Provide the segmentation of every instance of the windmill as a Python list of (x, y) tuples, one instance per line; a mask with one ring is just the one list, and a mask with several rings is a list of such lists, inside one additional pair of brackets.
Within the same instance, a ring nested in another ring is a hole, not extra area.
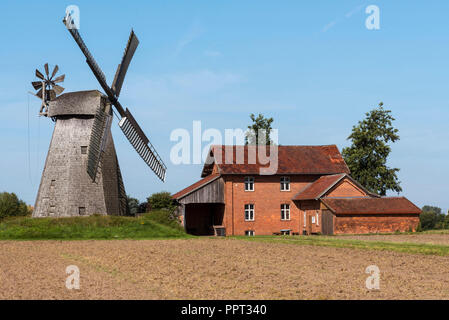
[(46, 77), (37, 68), (34, 75), (41, 80), (31, 82), (35, 90), (39, 90), (34, 95), (41, 99), (42, 101), (41, 107), (39, 113), (40, 115), (47, 116), (48, 112), (48, 102), (54, 99), (64, 91), (64, 88), (56, 84), (64, 81), (65, 75), (57, 76), (59, 77), (54, 78), (59, 69), (58, 65), (55, 66), (50, 77), (48, 62), (44, 66)]
[(36, 96), (43, 98), (41, 113), (55, 120), (55, 126), (39, 188), (33, 217), (62, 216), (71, 216), (101, 214), (123, 215), (127, 213), (126, 195), (111, 132), (114, 113), (119, 119), (118, 125), (135, 150), (161, 181), (165, 181), (166, 166), (128, 108), (123, 108), (118, 100), (127, 70), (139, 42), (135, 34), (132, 30), (127, 45), (111, 86), (107, 85), (106, 78), (82, 39), (77, 29), (71, 27), (71, 17), (68, 13), (63, 21), (84, 55), (89, 66), (106, 94), (96, 90), (62, 93), (63, 88), (56, 84), (64, 79), (64, 75), (53, 79), (58, 70), (57, 66), (49, 77), (48, 65), (45, 66), (47, 77), (36, 69), (36, 75), (41, 81), (32, 82), (37, 91)]

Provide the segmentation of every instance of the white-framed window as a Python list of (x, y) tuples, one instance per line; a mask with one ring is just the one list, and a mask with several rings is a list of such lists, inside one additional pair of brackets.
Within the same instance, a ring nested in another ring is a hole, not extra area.
[(291, 235), (291, 230), (287, 229), (289, 230), (281, 230), (281, 235)]
[(281, 220), (290, 220), (290, 204), (281, 204)]
[(280, 190), (283, 191), (290, 191), (290, 177), (284, 176), (283, 175), (280, 179)]
[(306, 212), (304, 212), (303, 217), (304, 223), (304, 227), (306, 227), (306, 221), (307, 217)]
[(245, 204), (245, 211), (244, 209), (245, 215), (245, 221), (254, 221), (254, 204)]
[(312, 225), (313, 224), (317, 223), (316, 222), (316, 217), (314, 214), (311, 218)]
[(254, 230), (246, 230), (245, 232), (245, 236), (254, 236), (255, 234)]
[(244, 178), (244, 185), (245, 191), (254, 191), (254, 177), (248, 176)]
[(319, 211), (317, 211), (316, 214), (316, 224), (318, 227), (319, 223)]

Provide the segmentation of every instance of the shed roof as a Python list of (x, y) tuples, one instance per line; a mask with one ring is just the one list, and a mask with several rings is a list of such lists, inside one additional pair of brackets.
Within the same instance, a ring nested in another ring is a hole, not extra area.
[[(351, 173), (340, 153), (336, 145), (312, 146), (282, 146), (275, 146), (277, 149), (277, 169), (275, 174), (326, 174)], [(268, 168), (270, 164), (265, 160), (259, 158), (258, 153), (259, 149), (255, 146), (237, 146), (215, 145), (211, 147), (208, 158), (203, 168), (202, 177), (211, 174), (214, 164), (217, 164), (219, 174), (260, 174), (262, 168)], [(270, 156), (270, 150), (268, 147), (267, 152)], [(239, 157), (240, 153), (243, 156)]]
[(318, 199), (337, 183), (343, 179), (347, 175), (344, 173), (340, 174), (322, 176), (315, 181), (309, 184), (296, 194), (293, 198), (293, 200), (311, 200)]
[(341, 173), (343, 174), (327, 175), (322, 176), (315, 181), (311, 183), (306, 186), (295, 195), (292, 200), (316, 200), (326, 195), (328, 192), (330, 190), (340, 182), (346, 178), (350, 180), (352, 183), (365, 192), (368, 196), (375, 197), (379, 197), (379, 195), (373, 193), (368, 190), (346, 173)]
[(381, 198), (322, 198), (321, 201), (333, 212), (337, 214), (420, 214), (421, 210), (405, 197), (385, 197)]
[(214, 181), (220, 177), (220, 174), (212, 174), (196, 182), (195, 183), (172, 195), (172, 199), (174, 199), (178, 200), (197, 190), (202, 187)]

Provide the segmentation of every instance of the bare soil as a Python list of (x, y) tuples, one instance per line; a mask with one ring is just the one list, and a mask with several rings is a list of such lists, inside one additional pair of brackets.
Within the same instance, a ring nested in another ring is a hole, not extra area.
[[(239, 240), (202, 238), (198, 239), (168, 240), (59, 241), (0, 241), (0, 299), (6, 299), (449, 299), (449, 257), (416, 255), (385, 251), (376, 251)], [(365, 268), (373, 263), (381, 269), (380, 290), (368, 290), (365, 286)], [(80, 290), (68, 290), (65, 285), (67, 275), (65, 271), (68, 265), (77, 265), (80, 270)]]
[(420, 233), (410, 234), (386, 235), (366, 235), (336, 236), (337, 238), (344, 239), (351, 239), (367, 241), (375, 241), (398, 242), (406, 242), (413, 243), (430, 244), (445, 245), (449, 245), (449, 233), (442, 234)]

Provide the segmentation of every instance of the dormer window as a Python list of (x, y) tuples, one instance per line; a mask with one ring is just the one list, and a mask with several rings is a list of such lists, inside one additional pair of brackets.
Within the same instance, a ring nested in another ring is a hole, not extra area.
[(245, 191), (254, 191), (254, 177), (247, 176), (244, 180), (244, 185)]
[(284, 176), (280, 178), (280, 190), (283, 191), (290, 191), (290, 177)]

